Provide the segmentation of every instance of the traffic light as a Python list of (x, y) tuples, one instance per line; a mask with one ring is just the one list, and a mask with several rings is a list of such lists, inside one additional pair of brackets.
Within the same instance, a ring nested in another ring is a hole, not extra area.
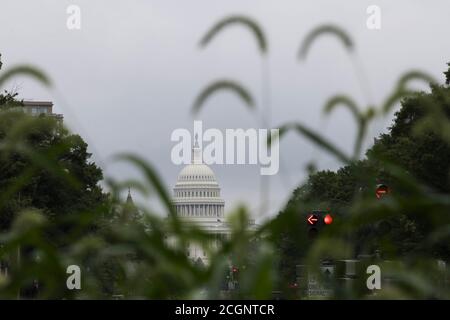
[(332, 224), (333, 220), (332, 216), (330, 214), (326, 214), (324, 218), (324, 222), (327, 226), (328, 225)]
[(327, 211), (321, 210), (315, 210), (311, 212), (306, 216), (306, 221), (308, 228), (308, 238), (313, 239), (317, 236), (320, 230), (323, 226), (332, 224), (333, 222), (333, 218), (331, 214)]
[(378, 184), (376, 188), (375, 194), (377, 199), (380, 199), (386, 195), (390, 192), (390, 190), (388, 186), (384, 184)]
[(238, 289), (239, 287), (239, 268), (236, 266), (231, 266), (231, 279), (232, 285), (234, 289)]
[(239, 277), (239, 268), (235, 266), (232, 266), (231, 269), (231, 275), (233, 280), (237, 280)]

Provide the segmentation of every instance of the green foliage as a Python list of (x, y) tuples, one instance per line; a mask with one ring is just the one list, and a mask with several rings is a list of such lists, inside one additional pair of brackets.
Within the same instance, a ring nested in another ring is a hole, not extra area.
[(415, 71), (406, 72), (405, 74), (401, 76), (397, 83), (396, 87), (391, 95), (388, 96), (384, 102), (382, 107), (382, 111), (386, 113), (391, 111), (395, 104), (403, 98), (414, 94), (415, 92), (407, 88), (407, 84), (412, 81), (416, 81), (419, 80), (424, 82), (428, 84), (436, 84), (436, 81), (429, 75), (423, 72), (415, 70)]
[[(134, 165), (142, 174), (140, 180), (118, 181), (108, 178), (103, 181), (110, 193), (107, 197), (98, 184), (102, 177), (101, 171), (90, 159), (87, 146), (79, 136), (71, 134), (58, 122), (48, 117), (33, 118), (17, 111), (20, 104), (11, 93), (0, 95), (0, 164), (2, 171), (0, 178), (0, 221), (3, 228), (0, 232), (0, 264), (8, 266), (9, 273), (7, 277), (0, 273), (0, 298), (74, 299), (127, 298), (173, 299), (178, 298), (230, 298), (259, 299), (270, 298), (274, 290), (282, 290), (286, 297), (299, 297), (299, 293), (289, 289), (289, 284), (296, 281), (295, 265), (304, 263), (313, 274), (322, 261), (354, 258), (361, 254), (369, 255), (394, 279), (376, 296), (382, 298), (449, 298), (448, 273), (436, 264), (436, 258), (449, 262), (450, 224), (449, 169), (450, 157), (449, 88), (432, 84), (432, 93), (416, 93), (406, 87), (413, 80), (433, 82), (429, 76), (413, 71), (402, 76), (393, 91), (379, 107), (369, 105), (364, 112), (349, 97), (342, 95), (332, 98), (325, 107), (325, 112), (330, 112), (339, 105), (346, 106), (355, 117), (358, 129), (354, 156), (349, 156), (313, 130), (295, 121), (281, 126), (280, 137), (293, 130), (339, 159), (344, 164), (337, 172), (323, 171), (311, 174), (306, 183), (295, 190), (292, 198), (281, 212), (253, 230), (248, 228), (250, 212), (243, 206), (227, 214), (231, 232), (227, 237), (206, 233), (197, 227), (182, 224), (171, 204), (169, 193), (154, 167), (134, 155), (121, 155), (116, 159)], [(383, 114), (401, 100), (402, 105), (389, 132), (379, 137), (364, 159), (359, 160), (359, 153), (369, 124), (376, 117)], [(254, 105), (252, 97), (242, 86), (232, 81), (219, 81), (206, 88), (194, 103), (193, 111), (197, 113), (209, 96), (222, 90), (229, 90), (239, 96), (250, 108)], [(238, 16), (224, 19), (214, 26), (202, 40), (204, 46), (227, 25), (242, 24), (253, 31), (263, 54), (267, 51), (267, 43), (260, 28), (250, 19)], [(336, 220), (324, 229), (314, 241), (308, 238), (305, 215), (315, 209), (330, 210)], [(313, 42), (323, 35), (332, 34), (338, 37), (349, 51), (353, 50), (353, 43), (345, 32), (335, 26), (323, 26), (313, 30), (304, 41), (301, 52), (304, 57)], [(359, 284), (348, 286), (333, 280), (333, 298), (372, 298)], [(120, 200), (122, 192), (130, 186), (153, 203), (157, 201), (161, 204), (159, 212)], [(82, 290), (68, 290), (66, 286), (66, 268), (73, 264), (82, 267)], [(209, 252), (210, 262), (206, 265), (192, 261), (185, 255), (188, 244), (196, 243)], [(374, 189), (377, 183), (387, 183), (393, 192), (381, 200), (374, 199)], [(24, 72), (46, 83), (45, 78), (19, 67), (1, 77), (5, 79)], [(239, 283), (239, 289), (224, 290), (230, 279)], [(230, 274), (231, 264), (239, 269), (239, 275)], [(209, 245), (216, 240), (220, 245), (216, 248)], [(32, 284), (39, 283), (38, 290)]]
[(244, 16), (237, 15), (235, 16), (225, 17), (214, 25), (205, 35), (200, 42), (200, 46), (203, 47), (207, 45), (212, 39), (224, 29), (230, 26), (237, 25), (242, 26), (246, 28), (251, 32), (258, 44), (261, 54), (266, 54), (268, 47), (266, 38), (262, 29), (254, 20), (248, 17)]
[(207, 86), (197, 97), (194, 103), (192, 108), (192, 112), (195, 113), (199, 112), (202, 107), (207, 99), (212, 95), (220, 91), (229, 91), (233, 93), (241, 99), (251, 111), (254, 107), (254, 101), (252, 97), (248, 91), (241, 85), (233, 81), (227, 80), (219, 80)]
[(328, 100), (324, 108), (324, 112), (329, 113), (337, 107), (335, 106), (341, 105), (348, 108), (347, 109), (351, 112), (354, 117), (358, 127), (357, 140), (356, 138), (354, 149), (354, 157), (358, 158), (360, 155), (362, 144), (366, 135), (367, 125), (370, 120), (375, 116), (375, 110), (370, 106), (366, 112), (361, 112), (358, 108), (356, 104), (351, 98), (344, 96), (336, 96)]
[[(43, 72), (36, 68), (31, 66), (23, 65), (19, 65), (21, 66), (16, 66), (9, 69), (4, 72), (0, 75), (0, 88), (9, 80), (16, 76), (27, 76), (33, 78), (47, 86), (51, 86), (51, 83), (47, 76)], [(2, 68), (3, 64), (1, 61), (1, 54), (0, 56), (0, 71)]]
[(303, 125), (299, 123), (288, 123), (281, 126), (279, 130), (279, 134), (280, 138), (284, 136), (286, 132), (293, 130), (302, 135), (306, 138), (332, 154), (334, 156), (341, 161), (345, 163), (350, 161), (350, 158), (346, 156), (344, 152), (341, 151), (331, 143), (327, 141), (328, 140), (317, 133)]
[(445, 79), (445, 83), (446, 85), (450, 85), (450, 63), (447, 63), (447, 64), (449, 68), (445, 73), (444, 71)]
[[(90, 209), (101, 204), (105, 198), (98, 184), (102, 177), (102, 172), (96, 165), (88, 160), (91, 156), (87, 151), (87, 144), (77, 135), (71, 135), (57, 120), (50, 118), (34, 118), (19, 111), (3, 111), (0, 120), (0, 140), (3, 146), (0, 159), (0, 188), (2, 192), (0, 209), (2, 218), (0, 225), (0, 230), (6, 230), (10, 227), (14, 213), (23, 208), (34, 208), (44, 211), (49, 218), (59, 216), (68, 216)], [(22, 181), (20, 177), (27, 177)]]
[[(450, 118), (449, 88), (433, 85), (431, 93), (421, 93), (403, 100), (401, 109), (396, 114), (393, 124), (388, 133), (381, 135), (367, 152), (367, 159), (350, 163), (336, 171), (322, 171), (312, 174), (304, 185), (297, 189), (283, 213), (293, 211), (304, 219), (309, 210), (330, 208), (337, 219), (345, 221), (347, 227), (339, 230), (341, 235), (345, 234), (344, 229), (348, 229), (345, 239), (354, 245), (352, 254), (346, 258), (356, 258), (359, 254), (372, 254), (376, 251), (381, 252), (385, 258), (396, 259), (417, 263), (439, 259), (448, 262), (450, 258), (450, 234), (443, 231), (450, 223), (448, 195), (450, 191), (450, 144), (431, 126), (424, 131), (415, 130), (425, 117), (431, 117), (428, 105), (423, 103), (424, 99), (433, 103), (435, 107), (439, 108), (447, 122)], [(295, 234), (285, 232), (279, 245), (284, 260), (304, 261), (304, 254), (300, 250), (308, 247), (308, 243), (293, 241)], [(388, 198), (381, 201), (375, 200), (375, 188), (378, 183), (386, 183), (392, 190)], [(293, 279), (294, 274), (293, 266), (288, 267), (280, 265), (280, 271), (285, 279)], [(336, 238), (330, 241), (325, 234), (322, 246), (332, 245)], [(415, 269), (416, 277), (421, 278), (425, 270)], [(421, 297), (428, 296), (423, 292), (414, 291)], [(436, 238), (436, 232), (441, 235)]]
[[(382, 134), (377, 140), (374, 145), (368, 152), (368, 156), (373, 158), (376, 155), (382, 155), (387, 161), (394, 162), (401, 166), (416, 177), (422, 182), (440, 192), (450, 192), (450, 177), (449, 179), (450, 165), (448, 159), (450, 159), (450, 149), (449, 144), (436, 128), (433, 123), (422, 131), (416, 131), (417, 126), (423, 124), (423, 120), (431, 116), (434, 121), (439, 116), (439, 122), (445, 121), (448, 126), (450, 117), (450, 88), (435, 86), (429, 94), (422, 93), (403, 100), (401, 110), (396, 115), (393, 126), (390, 129), (389, 134)], [(433, 105), (439, 106), (439, 110), (436, 115), (432, 115), (435, 111), (428, 108), (429, 100)]]
[(353, 42), (348, 33), (338, 26), (334, 25), (322, 25), (315, 28), (309, 32), (303, 41), (301, 47), (299, 51), (299, 58), (305, 59), (310, 48), (313, 43), (319, 38), (325, 35), (332, 35), (340, 40), (340, 41), (349, 52), (352, 52), (354, 48)]

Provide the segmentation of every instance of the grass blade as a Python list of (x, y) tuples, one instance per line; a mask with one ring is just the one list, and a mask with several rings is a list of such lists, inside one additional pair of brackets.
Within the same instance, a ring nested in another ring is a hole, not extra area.
[(23, 66), (19, 66), (9, 69), (3, 73), (0, 77), (0, 87), (6, 82), (12, 78), (16, 76), (24, 75), (27, 76), (31, 77), (37, 80), (47, 86), (48, 86), (52, 85), (48, 77), (41, 71), (40, 70), (30, 66), (24, 65)]
[(200, 42), (200, 46), (203, 47), (207, 45), (214, 37), (224, 29), (230, 26), (235, 25), (240, 25), (246, 27), (253, 35), (257, 42), (260, 51), (263, 55), (267, 53), (268, 47), (266, 38), (262, 29), (254, 20), (248, 17), (239, 15), (235, 15), (224, 18), (215, 24), (203, 37)]
[(281, 127), (279, 133), (280, 138), (287, 132), (293, 130), (302, 135), (314, 143), (330, 153), (344, 163), (349, 163), (351, 160), (345, 153), (341, 151), (331, 143), (317, 133), (310, 129), (299, 123), (292, 123), (290, 124), (286, 124)]
[(232, 92), (242, 99), (246, 106), (250, 109), (254, 109), (254, 101), (252, 97), (248, 91), (241, 85), (235, 82), (228, 80), (220, 80), (211, 84), (204, 89), (197, 97), (193, 105), (192, 110), (194, 114), (198, 113), (206, 101), (209, 97), (217, 92), (222, 91), (230, 91)]
[(318, 27), (314, 29), (310, 32), (308, 34), (302, 43), (301, 47), (299, 51), (299, 59), (305, 59), (310, 48), (313, 42), (318, 38), (324, 35), (330, 34), (338, 38), (348, 51), (352, 52), (354, 48), (354, 45), (352, 40), (346, 31), (337, 26), (329, 24), (331, 25), (323, 25)]

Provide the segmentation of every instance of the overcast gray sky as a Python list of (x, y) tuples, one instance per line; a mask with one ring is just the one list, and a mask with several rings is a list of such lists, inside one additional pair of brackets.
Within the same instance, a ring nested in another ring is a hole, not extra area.
[[(245, 29), (234, 27), (221, 34), (205, 49), (199, 50), (198, 42), (207, 29), (222, 17), (237, 13), (251, 16), (261, 24), (268, 38), (273, 120), (274, 127), (286, 121), (299, 120), (318, 130), (346, 151), (351, 152), (355, 128), (351, 115), (344, 110), (338, 110), (329, 118), (323, 116), (321, 109), (328, 97), (340, 93), (350, 94), (363, 106), (367, 103), (361, 92), (351, 60), (341, 44), (331, 37), (324, 37), (313, 45), (306, 61), (299, 61), (296, 56), (301, 40), (312, 28), (325, 23), (334, 23), (347, 30), (354, 39), (358, 56), (368, 75), (373, 103), (380, 103), (403, 72), (412, 69), (424, 70), (442, 81), (446, 62), (450, 60), (450, 43), (448, 39), (450, 2), (446, 0), (424, 1), (415, 0), (379, 1), (351, 0), (280, 1), (142, 0), (115, 1), (107, 0), (2, 0), (0, 8), (0, 48), (5, 68), (20, 63), (31, 63), (45, 70), (55, 84), (52, 91), (26, 78), (17, 78), (5, 88), (18, 87), (21, 99), (54, 100), (56, 112), (64, 114), (66, 124), (88, 142), (96, 162), (102, 166), (106, 175), (121, 179), (138, 176), (131, 166), (113, 163), (110, 156), (125, 151), (139, 154), (158, 168), (167, 186), (172, 188), (181, 167), (171, 164), (170, 151), (174, 144), (170, 140), (170, 133), (177, 128), (192, 128), (194, 119), (189, 112), (194, 99), (201, 89), (211, 81), (220, 78), (236, 79), (250, 89), (258, 104), (261, 94), (261, 60), (255, 41)], [(282, 172), (271, 178), (271, 212), (275, 213), (296, 186), (305, 180), (305, 165), (313, 159), (318, 160), (319, 168), (336, 168), (340, 164), (299, 136), (290, 133), (281, 143)], [(255, 166), (213, 165), (214, 170), (221, 186), (228, 211), (242, 201), (253, 208), (258, 201), (259, 168)], [(209, 100), (197, 119), (203, 120), (205, 128), (248, 128), (258, 126), (255, 117), (234, 96), (224, 93)], [(81, 8), (81, 30), (70, 30), (66, 28), (67, 8), (72, 3)], [(366, 8), (373, 3), (381, 8), (381, 30), (368, 30)], [(391, 116), (374, 123), (368, 143), (372, 142), (372, 137), (390, 124)], [(150, 201), (137, 197), (140, 204)]]

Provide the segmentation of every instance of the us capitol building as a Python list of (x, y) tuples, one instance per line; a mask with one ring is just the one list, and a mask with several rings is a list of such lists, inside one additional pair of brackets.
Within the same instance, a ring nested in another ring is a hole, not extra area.
[[(225, 237), (230, 233), (230, 229), (224, 218), (224, 201), (221, 197), (220, 188), (214, 173), (211, 168), (202, 162), (202, 150), (198, 144), (197, 135), (195, 141), (191, 155), (191, 164), (185, 166), (180, 172), (175, 186), (173, 190), (173, 203), (176, 209), (177, 215), (184, 224), (193, 224), (205, 231), (214, 234), (218, 237)], [(208, 257), (208, 249), (197, 244), (193, 243), (189, 245), (187, 252), (189, 258), (196, 262), (207, 264), (209, 260)], [(217, 242), (209, 245), (216, 246)]]

